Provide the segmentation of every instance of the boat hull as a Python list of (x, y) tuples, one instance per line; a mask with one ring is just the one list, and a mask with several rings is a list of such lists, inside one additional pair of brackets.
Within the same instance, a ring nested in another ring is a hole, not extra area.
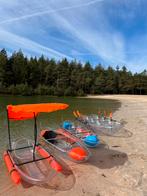
[(42, 145), (47, 147), (48, 149), (52, 150), (52, 153), (56, 153), (59, 155), (72, 161), (75, 162), (79, 163), (84, 162), (88, 160), (91, 154), (89, 151), (78, 138), (74, 137), (73, 135), (62, 129), (58, 129), (54, 131), (52, 131), (56, 133), (56, 135), (54, 138), (46, 137), (45, 138), (44, 133), (51, 133), (52, 130), (51, 130), (45, 129), (47, 130), (42, 130), (40, 134), (40, 141)]

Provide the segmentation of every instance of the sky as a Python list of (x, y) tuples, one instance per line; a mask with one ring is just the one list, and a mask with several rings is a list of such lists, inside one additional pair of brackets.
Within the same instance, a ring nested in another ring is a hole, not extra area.
[(83, 63), (89, 61), (94, 66), (100, 63), (106, 67), (110, 65), (114, 67), (119, 66), (125, 66), (133, 72), (140, 72), (147, 68), (147, 0), (67, 0), (0, 0), (0, 49), (5, 48), (9, 54), (20, 49), (29, 57), (34, 56), (40, 57), (43, 53), (44, 57), (53, 58), (59, 60), (66, 57), (69, 61), (75, 59)]

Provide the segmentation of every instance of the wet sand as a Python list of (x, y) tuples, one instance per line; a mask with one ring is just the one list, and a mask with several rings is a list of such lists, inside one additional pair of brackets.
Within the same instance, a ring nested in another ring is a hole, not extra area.
[[(30, 187), (21, 185), (17, 186), (13, 185), (8, 175), (0, 175), (0, 195), (11, 196), (34, 196), (45, 195), (68, 196), (128, 196), (147, 196), (147, 96), (116, 95), (110, 95), (106, 96), (88, 96), (88, 98), (98, 98), (113, 99), (121, 101), (121, 107), (114, 113), (113, 118), (118, 120), (122, 120), (126, 122), (125, 127), (127, 129), (133, 133), (133, 136), (128, 138), (103, 137), (103, 140), (109, 145), (109, 149), (107, 146), (101, 146), (97, 149), (91, 149), (93, 155), (88, 163), (82, 164), (75, 164), (71, 162), (67, 161), (73, 173), (70, 177), (67, 174), (66, 177), (61, 176), (54, 184), (54, 185), (58, 182), (58, 186), (46, 187), (40, 187), (34, 186)], [(1, 173), (7, 173), (7, 171)]]

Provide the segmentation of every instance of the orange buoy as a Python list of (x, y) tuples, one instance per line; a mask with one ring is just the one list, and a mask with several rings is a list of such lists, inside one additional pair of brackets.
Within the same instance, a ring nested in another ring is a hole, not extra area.
[[(60, 164), (51, 156), (52, 157), (47, 158), (47, 159), (49, 163), (52, 168), (59, 172), (62, 171), (62, 168)], [(36, 149), (43, 158), (50, 156), (49, 155), (49, 153), (39, 146), (37, 146)]]
[(3, 157), (7, 168), (12, 180), (15, 184), (19, 184), (21, 182), (21, 178), (18, 172), (13, 165), (9, 155), (7, 152), (4, 152), (4, 153)]
[(110, 112), (110, 116), (109, 114), (110, 119), (112, 119), (112, 112)]
[(85, 150), (81, 147), (74, 147), (76, 148), (72, 148), (69, 152), (70, 153), (68, 153), (71, 158), (75, 160), (80, 161), (84, 160), (87, 156), (87, 154)]

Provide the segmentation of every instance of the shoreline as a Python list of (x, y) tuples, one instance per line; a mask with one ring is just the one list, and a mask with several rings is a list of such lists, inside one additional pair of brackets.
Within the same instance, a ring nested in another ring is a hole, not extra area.
[[(133, 136), (128, 138), (102, 137), (103, 140), (109, 145), (109, 149), (101, 147), (96, 149), (89, 149), (92, 151), (93, 155), (87, 163), (83, 164), (76, 164), (69, 162), (69, 165), (72, 169), (76, 178), (76, 182), (70, 190), (62, 191), (47, 189), (35, 186), (29, 188), (25, 188), (20, 185), (17, 187), (13, 185), (9, 177), (10, 176), (5, 176), (3, 182), (1, 182), (1, 185), (5, 183), (5, 186), (0, 188), (0, 195), (8, 195), (37, 196), (41, 195), (48, 196), (46, 195), (67, 196), (72, 196), (76, 195), (81, 196), (143, 196), (147, 195), (147, 127), (147, 96), (137, 95), (104, 95), (92, 96), (90, 95), (84, 98), (103, 99), (110, 99), (117, 100), (121, 102), (121, 106), (113, 115), (115, 119), (119, 120), (123, 119), (126, 123), (125, 128), (129, 130), (133, 133)], [(10, 184), (7, 189), (7, 184)], [(1, 194), (2, 189), (3, 193)]]
[(147, 95), (129, 95), (125, 94), (127, 95), (121, 94), (123, 95), (119, 94), (119, 95), (117, 94), (115, 95), (88, 95), (84, 98), (99, 99), (99, 98), (102, 99), (110, 99), (122, 101), (126, 100), (133, 101), (131, 100), (135, 101), (133, 100), (137, 101), (138, 100), (147, 101)]

